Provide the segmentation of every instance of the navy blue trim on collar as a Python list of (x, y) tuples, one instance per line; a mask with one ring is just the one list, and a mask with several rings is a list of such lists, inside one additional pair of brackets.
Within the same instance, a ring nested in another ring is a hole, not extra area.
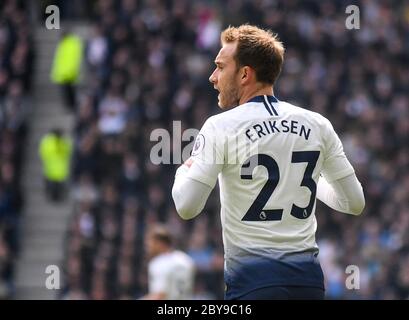
[(278, 116), (278, 114), (276, 110), (273, 105), (274, 102), (278, 102), (278, 100), (273, 96), (262, 95), (251, 98), (248, 102), (259, 102), (263, 103), (266, 109), (271, 116), (274, 114), (276, 116)]
[[(264, 95), (259, 95), (254, 97), (248, 101), (247, 102), (247, 103), (252, 102), (262, 102), (266, 101), (264, 99)], [(267, 95), (267, 97), (268, 101), (274, 103), (278, 102), (278, 99), (274, 96)]]

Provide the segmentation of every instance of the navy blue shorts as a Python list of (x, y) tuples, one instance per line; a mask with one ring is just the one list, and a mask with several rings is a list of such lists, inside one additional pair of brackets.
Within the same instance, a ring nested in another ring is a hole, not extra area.
[(288, 286), (271, 286), (269, 287), (260, 288), (252, 291), (237, 298), (237, 300), (324, 300), (325, 296), (325, 292), (322, 288), (314, 287)]

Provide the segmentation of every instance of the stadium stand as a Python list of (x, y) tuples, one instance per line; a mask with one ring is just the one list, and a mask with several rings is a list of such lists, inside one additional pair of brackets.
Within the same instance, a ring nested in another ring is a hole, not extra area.
[[(150, 159), (152, 129), (161, 128), (173, 133), (173, 121), (182, 120), (182, 128), (200, 128), (207, 116), (218, 112), (216, 94), (208, 80), (219, 45), (219, 34), (224, 27), (247, 22), (270, 28), (277, 33), (287, 49), (284, 68), (275, 88), (276, 97), (321, 113), (330, 119), (343, 142), (347, 153), (365, 190), (366, 206), (363, 216), (356, 218), (337, 213), (318, 202), (316, 211), (318, 223), (317, 240), (320, 247), (320, 258), (326, 278), (327, 299), (409, 299), (409, 143), (409, 96), (409, 4), (402, 1), (354, 1), (361, 10), (360, 30), (347, 30), (345, 25), (347, 1), (330, 1), (260, 0), (192, 1), (101, 0), (89, 1), (82, 12), (80, 1), (65, 1), (61, 4), (62, 14), (74, 21), (77, 15), (92, 22), (92, 35), (86, 40), (85, 55), (88, 81), (76, 108), (75, 143), (72, 192), (75, 199), (74, 213), (67, 236), (65, 269), (66, 281), (60, 299), (135, 299), (146, 293), (147, 275), (143, 246), (146, 227), (155, 222), (167, 223), (175, 233), (178, 245), (193, 257), (199, 270), (196, 285), (196, 299), (219, 299), (223, 297), (223, 253), (217, 191), (213, 193), (199, 219), (189, 222), (181, 221), (176, 214), (171, 197), (171, 188), (176, 165), (154, 165)], [(32, 54), (28, 29), (20, 9), (2, 4), (0, 23), (0, 140), (1, 144), (0, 217), (0, 282), (9, 288), (13, 278), (13, 261), (18, 237), (16, 230), (20, 201), (18, 178), (24, 135), (24, 95), (29, 92)], [(357, 265), (360, 271), (360, 290), (348, 290), (345, 285), (348, 265)]]
[[(145, 226), (155, 221), (167, 222), (173, 227), (181, 245), (195, 260), (200, 271), (197, 286), (197, 297), (222, 298), (222, 246), (216, 194), (211, 199), (199, 220), (188, 223), (179, 221), (175, 213), (170, 194), (175, 165), (154, 166), (150, 161), (150, 133), (155, 128), (165, 128), (172, 132), (172, 120), (181, 120), (185, 128), (200, 128), (207, 116), (218, 112), (214, 93), (208, 80), (219, 44), (219, 32), (227, 25), (247, 22), (268, 27), (278, 33), (286, 47), (285, 67), (275, 89), (278, 97), (322, 113), (330, 119), (343, 140), (346, 152), (353, 163), (366, 192), (367, 206), (362, 217), (355, 219), (335, 212), (319, 203), (317, 211), (320, 256), (326, 277), (327, 299), (404, 299), (409, 297), (409, 206), (408, 138), (409, 32), (409, 5), (398, 2), (374, 1), (356, 1), (361, 10), (361, 30), (345, 30), (345, 1), (139, 1), (126, 0), (117, 2), (105, 0), (96, 3), (93, 17), (93, 35), (88, 40), (86, 57), (91, 78), (87, 92), (77, 110), (75, 173), (78, 194), (75, 218), (72, 222), (67, 254), (68, 290), (79, 290), (86, 298), (136, 298), (146, 290), (146, 265), (143, 259), (142, 244)], [(348, 290), (345, 286), (347, 265), (360, 266), (361, 290)]]
[(32, 83), (32, 75), (34, 56), (34, 52), (28, 20), (27, 8), (24, 4), (13, 1), (2, 1), (0, 5), (0, 299), (10, 299), (14, 297), (15, 287), (14, 277), (15, 273), (15, 261), (19, 252), (19, 233), (20, 219), (24, 196), (21, 189), (21, 177), (28, 123), (27, 115), (30, 109), (30, 95)]

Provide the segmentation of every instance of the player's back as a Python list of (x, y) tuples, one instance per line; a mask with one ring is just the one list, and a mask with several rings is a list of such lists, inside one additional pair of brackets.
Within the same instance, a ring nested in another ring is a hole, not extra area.
[[(217, 131), (219, 156), (223, 154), (224, 164), (219, 177), (221, 204), (221, 217), (226, 264), (226, 279), (235, 278), (229, 291), (232, 296), (244, 290), (247, 285), (255, 286), (265, 284), (275, 285), (297, 283), (314, 286), (322, 286), (322, 272), (316, 259), (318, 250), (315, 240), (316, 222), (315, 214), (316, 186), (333, 137), (327, 141), (327, 136), (335, 134), (328, 120), (318, 114), (275, 99), (274, 97), (258, 96), (247, 103), (211, 118), (210, 122)], [(270, 272), (277, 272), (270, 280), (266, 275)], [(307, 275), (315, 275), (308, 279), (301, 279)], [(293, 273), (293, 269), (304, 271)], [(276, 274), (282, 274), (281, 279)]]
[(150, 263), (149, 270), (151, 291), (165, 291), (167, 300), (181, 300), (192, 299), (193, 295), (193, 291), (195, 272), (194, 262), (188, 255), (181, 251), (175, 250), (175, 251), (164, 253), (154, 258)]
[(215, 117), (215, 126), (225, 132), (224, 136), (225, 164), (219, 178), (221, 191), (222, 215), (226, 250), (265, 250), (285, 253), (312, 250), (316, 247), (314, 235), (316, 230), (315, 207), (316, 185), (321, 171), (326, 150), (325, 134), (328, 120), (318, 114), (277, 100), (264, 101), (264, 96), (259, 96), (247, 103)]
[(329, 121), (319, 114), (279, 101), (274, 96), (257, 96), (244, 104), (225, 112), (209, 118), (203, 126), (196, 140), (189, 165), (188, 178), (196, 180), (213, 188), (218, 177), (220, 190), (221, 216), (225, 254), (225, 276), (228, 298), (238, 297), (244, 293), (264, 286), (302, 286), (323, 288), (323, 275), (317, 258), (318, 250), (315, 240), (316, 223), (315, 210), (317, 185), (320, 173), (330, 182), (345, 177), (354, 172), (343, 151), (342, 144)]

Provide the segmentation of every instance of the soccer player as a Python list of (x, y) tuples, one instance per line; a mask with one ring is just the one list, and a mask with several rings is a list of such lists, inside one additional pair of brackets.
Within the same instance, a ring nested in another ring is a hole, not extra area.
[(317, 223), (314, 211), (317, 198), (335, 210), (354, 215), (361, 214), (365, 202), (362, 188), (350, 163), (344, 153), (342, 143), (328, 120), (321, 115), (279, 100), (274, 96), (273, 86), (281, 70), (284, 57), (283, 45), (272, 32), (248, 25), (224, 29), (221, 35), (222, 46), (215, 60), (216, 67), (209, 80), (219, 92), (218, 104), (225, 112), (208, 118), (197, 137), (191, 156), (176, 172), (172, 195), (179, 215), (184, 219), (192, 219), (201, 212), (218, 178), (220, 190), (221, 218), (225, 256), (225, 299), (323, 299), (325, 291), (323, 275), (318, 258), (318, 249), (315, 239)]
[(181, 251), (173, 249), (172, 242), (172, 237), (167, 228), (161, 225), (156, 225), (148, 233), (146, 243), (147, 253), (150, 259), (148, 267), (148, 279), (149, 293), (140, 299), (149, 300), (181, 300), (192, 299), (193, 295), (195, 271), (194, 261), (188, 255)]

